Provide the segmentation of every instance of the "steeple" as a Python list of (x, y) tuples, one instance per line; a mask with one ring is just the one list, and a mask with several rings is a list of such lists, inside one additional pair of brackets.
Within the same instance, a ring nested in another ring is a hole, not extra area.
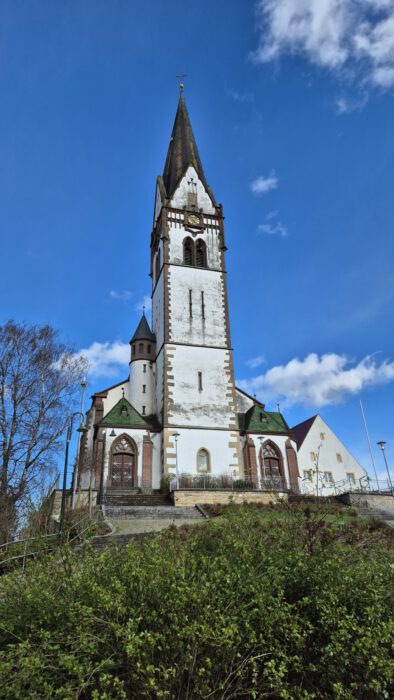
[(148, 323), (144, 311), (141, 318), (141, 319), (134, 334), (129, 342), (131, 346), (131, 344), (138, 340), (146, 340), (154, 343), (156, 339), (154, 334), (151, 330)]
[(168, 151), (163, 174), (163, 181), (165, 186), (167, 197), (171, 198), (180, 180), (185, 173), (188, 166), (192, 165), (195, 169), (198, 176), (208, 191), (209, 191), (190, 121), (185, 101), (182, 86)]

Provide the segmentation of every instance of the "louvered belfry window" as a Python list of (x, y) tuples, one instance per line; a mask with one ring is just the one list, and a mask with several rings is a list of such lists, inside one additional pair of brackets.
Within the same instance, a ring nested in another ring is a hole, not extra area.
[(193, 252), (194, 245), (193, 241), (189, 238), (186, 238), (183, 244), (183, 261), (185, 265), (189, 265), (192, 266), (193, 264)]
[(204, 241), (200, 240), (199, 240), (196, 245), (196, 266), (199, 267), (206, 267), (206, 247)]

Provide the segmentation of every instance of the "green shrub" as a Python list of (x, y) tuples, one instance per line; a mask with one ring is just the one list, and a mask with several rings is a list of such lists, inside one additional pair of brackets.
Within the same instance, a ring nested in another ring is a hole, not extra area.
[(143, 699), (167, 698), (225, 700), (256, 698), (370, 700), (393, 697), (393, 588), (394, 552), (382, 529), (371, 532), (367, 526), (353, 521), (340, 527), (328, 522), (312, 528), (322, 520), (313, 514), (306, 519), (300, 515), (263, 521), (264, 511), (251, 507), (229, 507), (223, 510), (222, 517), (193, 528), (173, 529), (144, 544), (98, 554), (92, 551), (78, 554), (70, 552), (30, 565), (26, 576), (9, 575), (0, 580), (0, 696), (6, 700), (18, 698), (105, 700), (110, 698)]

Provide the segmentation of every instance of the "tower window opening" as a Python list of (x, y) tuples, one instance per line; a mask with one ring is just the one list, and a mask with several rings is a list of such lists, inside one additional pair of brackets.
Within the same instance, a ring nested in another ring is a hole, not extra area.
[(201, 391), (203, 390), (202, 377), (202, 373), (200, 370), (198, 373), (198, 387), (199, 391)]
[(151, 352), (151, 344), (148, 344), (147, 349), (148, 354), (152, 353)]
[(160, 250), (158, 250), (156, 255), (155, 264), (155, 282), (157, 283), (160, 273), (161, 264), (160, 255)]
[(146, 373), (146, 364), (144, 364), (143, 367), (143, 373)]
[(200, 240), (198, 240), (196, 246), (196, 266), (199, 267), (207, 267), (206, 258), (206, 246), (204, 241)]
[(146, 393), (146, 385), (143, 385), (142, 388), (143, 393)]
[(193, 317), (192, 310), (192, 291), (190, 288), (189, 293), (189, 317), (191, 318)]
[(146, 408), (143, 404), (142, 409), (142, 415), (146, 415)]
[(201, 311), (202, 319), (205, 319), (205, 310), (204, 295), (204, 291), (201, 291)]
[(183, 243), (183, 261), (185, 265), (190, 265), (191, 267), (194, 263), (194, 245), (193, 241), (189, 238), (186, 238)]
[(138, 349), (141, 354), (144, 350), (144, 345), (143, 343), (139, 343)]

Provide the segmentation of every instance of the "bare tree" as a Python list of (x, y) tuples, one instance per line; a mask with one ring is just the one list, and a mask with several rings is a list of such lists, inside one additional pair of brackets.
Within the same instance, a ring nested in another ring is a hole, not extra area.
[(40, 327), (26, 324), (19, 325), (11, 321), (0, 327), (0, 541), (6, 541), (16, 528), (19, 511), (26, 500), (52, 477), (57, 453), (62, 444), (61, 439), (70, 413), (73, 409), (73, 402), (77, 386), (84, 368), (84, 360), (72, 354), (72, 349), (61, 341), (57, 332), (49, 326)]

